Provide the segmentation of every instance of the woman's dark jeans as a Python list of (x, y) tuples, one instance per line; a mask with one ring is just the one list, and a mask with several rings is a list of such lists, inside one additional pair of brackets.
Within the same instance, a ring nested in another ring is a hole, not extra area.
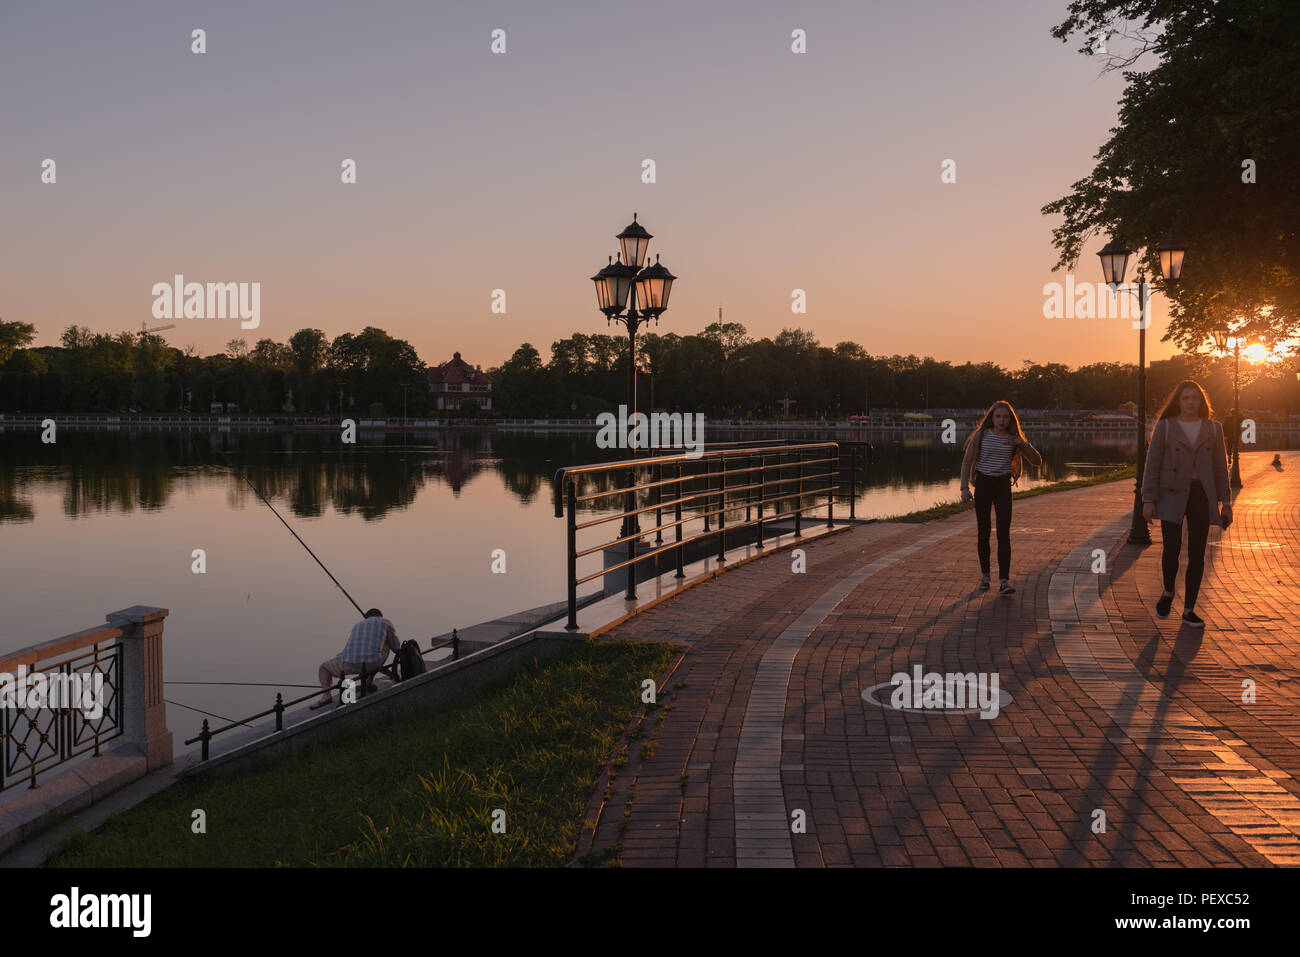
[(975, 479), (974, 500), (977, 522), (977, 551), (982, 574), (989, 575), (990, 563), (990, 508), (996, 507), (999, 575), (1000, 580), (1008, 580), (1011, 553), (1010, 540), (1010, 527), (1012, 508), (1011, 475), (999, 476), (989, 476), (977, 471)]
[[(1191, 611), (1195, 606), (1204, 569), (1204, 560), (1210, 521), (1208, 501), (1202, 484), (1194, 479), (1190, 485), (1185, 513), (1188, 529), (1188, 563), (1185, 578), (1184, 608)], [(1161, 520), (1161, 526), (1163, 539), (1162, 564), (1164, 591), (1172, 595), (1179, 564), (1182, 535), (1182, 522), (1173, 522)]]

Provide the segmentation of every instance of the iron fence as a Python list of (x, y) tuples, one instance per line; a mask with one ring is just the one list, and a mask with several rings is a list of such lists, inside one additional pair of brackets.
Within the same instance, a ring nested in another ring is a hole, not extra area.
[[(18, 680), (7, 674), (0, 682), (6, 699), (0, 709), (0, 793), (27, 780), (29, 789), (38, 787), (37, 777), (88, 752), (98, 757), (103, 745), (123, 734), (122, 647), (119, 640), (94, 643), (88, 650), (48, 664), (34, 662), (31, 671)], [(72, 688), (84, 689), (89, 682), (92, 700), (87, 703), (84, 690), (74, 695)]]
[[(794, 538), (802, 537), (804, 523), (810, 513), (825, 508), (825, 527), (834, 527), (835, 501), (847, 490), (850, 522), (855, 519), (857, 449), (869, 443), (850, 443), (847, 487), (842, 480), (841, 442), (775, 443), (756, 445), (751, 442), (716, 445), (699, 454), (659, 455), (601, 464), (563, 467), (556, 472), (554, 488), (556, 518), (567, 518), (566, 568), (569, 630), (577, 630), (577, 589), (581, 584), (626, 569), (626, 599), (635, 600), (638, 566), (651, 561), (657, 570), (663, 558), (675, 562), (674, 578), (685, 578), (686, 552), (705, 539), (716, 539), (716, 559), (725, 563), (729, 536), (734, 548), (741, 533), (759, 549), (766, 547), (766, 536), (774, 522), (791, 522)], [(605, 555), (622, 545), (627, 557), (587, 574), (579, 575), (578, 561), (598, 554)], [(621, 523), (616, 537), (579, 548), (579, 533), (605, 528), (612, 522)], [(653, 516), (654, 525), (644, 530), (639, 525)], [(579, 512), (596, 516), (579, 520)]]

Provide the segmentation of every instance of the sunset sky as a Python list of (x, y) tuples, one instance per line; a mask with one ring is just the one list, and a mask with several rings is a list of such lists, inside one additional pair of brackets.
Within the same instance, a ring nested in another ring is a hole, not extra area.
[[(574, 332), (606, 332), (589, 279), (618, 249), (614, 236), (637, 213), (678, 282), (658, 332), (696, 333), (723, 312), (758, 338), (794, 325), (812, 329), (825, 346), (851, 338), (875, 354), (912, 353), (961, 362), (1136, 361), (1136, 336), (1127, 320), (1044, 319), (1043, 283), (1062, 280), (1042, 207), (1088, 173), (1114, 119), (1123, 81), (1048, 33), (1064, 16), (1066, 0), (847, 2), (478, 3), (0, 3), (0, 318), (35, 323), (42, 346), (74, 323), (109, 333), (153, 324), (151, 286), (180, 272), (188, 281), (261, 282), (261, 327), (244, 331), (236, 320), (180, 319), (165, 339), (210, 354), (235, 337), (285, 339), (304, 325), (335, 335), (374, 324), (411, 341), (429, 364), (461, 352), (472, 364), (498, 365), (524, 340), (541, 349)], [(1164, 359), (1165, 301), (1156, 295), (1147, 357)], [(1097, 237), (1078, 269), (1079, 281), (1100, 282)], [(341, 162), (356, 159), (358, 184), (340, 183)], [(808, 314), (791, 314), (793, 289), (807, 290)], [(507, 315), (489, 311), (494, 288), (507, 291)], [(192, 29), (206, 29), (207, 53), (190, 53)], [(490, 53), (492, 29), (506, 29), (507, 53)], [(807, 54), (790, 52), (792, 30), (807, 31)], [(57, 184), (41, 184), (43, 159), (57, 161)], [(957, 161), (957, 184), (940, 183), (943, 160)], [(641, 183), (642, 159), (656, 160), (658, 182)]]

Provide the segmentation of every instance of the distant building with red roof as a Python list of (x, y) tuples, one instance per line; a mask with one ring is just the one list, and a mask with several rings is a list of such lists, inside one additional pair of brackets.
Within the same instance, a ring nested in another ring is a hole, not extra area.
[(491, 410), (492, 378), (478, 367), (472, 366), (463, 360), (459, 352), (455, 352), (451, 360), (436, 368), (430, 367), (427, 372), (430, 393), (434, 396), (436, 410), (447, 411), (458, 411), (464, 402), (471, 400), (483, 411)]

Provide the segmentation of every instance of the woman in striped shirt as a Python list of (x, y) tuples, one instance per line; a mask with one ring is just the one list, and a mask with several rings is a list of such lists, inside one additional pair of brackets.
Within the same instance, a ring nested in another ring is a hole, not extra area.
[(1006, 595), (1016, 591), (1009, 579), (1010, 553), (1010, 525), (1012, 506), (1011, 483), (1020, 476), (1022, 457), (1036, 467), (1041, 465), (1041, 456), (1025, 438), (1014, 410), (1008, 401), (1000, 400), (992, 405), (966, 443), (960, 481), (962, 502), (972, 500), (970, 481), (975, 485), (974, 498), (977, 521), (977, 552), (982, 573), (980, 587), (987, 590), (990, 585), (990, 510), (996, 509), (1000, 587), (999, 594)]

